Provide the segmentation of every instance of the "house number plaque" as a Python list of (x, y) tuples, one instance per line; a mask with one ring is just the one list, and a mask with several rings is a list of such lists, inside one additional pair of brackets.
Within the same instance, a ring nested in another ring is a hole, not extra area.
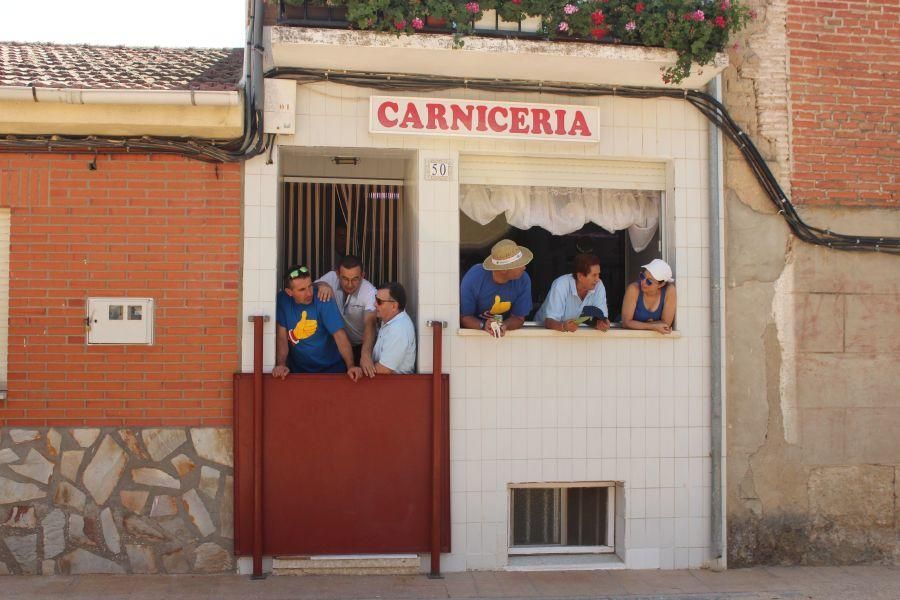
[(449, 181), (451, 172), (451, 161), (447, 160), (425, 160), (425, 180), (442, 181)]

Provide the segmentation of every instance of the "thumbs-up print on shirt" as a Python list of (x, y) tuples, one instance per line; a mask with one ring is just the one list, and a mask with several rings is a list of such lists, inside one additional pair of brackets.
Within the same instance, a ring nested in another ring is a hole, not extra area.
[(496, 315), (502, 314), (508, 312), (511, 308), (511, 301), (501, 301), (500, 295), (495, 295), (494, 303), (490, 309), (489, 313)]
[(296, 344), (300, 341), (310, 337), (317, 331), (317, 321), (314, 319), (307, 319), (307, 311), (302, 311), (300, 320), (289, 334), (290, 343)]

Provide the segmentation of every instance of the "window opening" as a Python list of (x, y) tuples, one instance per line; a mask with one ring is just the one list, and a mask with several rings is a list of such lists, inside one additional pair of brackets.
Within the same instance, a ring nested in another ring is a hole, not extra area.
[[(527, 319), (531, 320), (545, 299), (554, 280), (561, 275), (572, 272), (575, 256), (584, 252), (596, 254), (601, 260), (601, 279), (606, 290), (609, 318), (613, 321), (620, 321), (622, 302), (627, 284), (637, 279), (641, 266), (654, 258), (661, 258), (661, 232), (655, 221), (652, 230), (644, 228), (639, 246), (643, 246), (640, 251), (636, 250), (631, 231), (627, 228), (611, 231), (593, 222), (589, 222), (568, 233), (557, 235), (540, 226), (522, 228), (510, 225), (505, 210), (485, 224), (479, 223), (460, 209), (460, 277), (490, 254), (491, 246), (501, 239), (508, 238), (532, 250), (534, 258), (527, 271), (531, 279), (533, 308)], [(662, 201), (662, 191), (638, 192), (654, 204), (658, 216)]]
[(402, 185), (397, 184), (375, 183), (316, 182), (285, 181), (283, 185), (283, 265), (303, 264), (310, 267), (316, 278), (333, 269), (343, 256), (350, 254), (360, 257), (365, 267), (368, 279), (376, 285), (395, 280), (400, 276), (399, 243), (403, 219)]
[(568, 551), (572, 553), (587, 552), (611, 552), (613, 548), (613, 486), (595, 486), (591, 487), (523, 487), (511, 489), (511, 543), (510, 552), (516, 554)]

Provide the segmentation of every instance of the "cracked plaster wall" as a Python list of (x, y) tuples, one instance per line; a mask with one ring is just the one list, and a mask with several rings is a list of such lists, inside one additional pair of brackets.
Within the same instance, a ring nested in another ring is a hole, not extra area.
[[(900, 259), (884, 255), (838, 252), (797, 242), (760, 188), (734, 145), (725, 145), (726, 309), (727, 485), (728, 565), (894, 563), (898, 562), (898, 507), (900, 391), (894, 372), (900, 353)], [(738, 41), (743, 46), (730, 57), (735, 68), (725, 71), (725, 102), (734, 118), (749, 133), (790, 197), (791, 145), (789, 49), (786, 36), (787, 0), (751, 3), (760, 16)], [(800, 213), (807, 222), (839, 231), (900, 236), (900, 219), (895, 209), (802, 208)]]

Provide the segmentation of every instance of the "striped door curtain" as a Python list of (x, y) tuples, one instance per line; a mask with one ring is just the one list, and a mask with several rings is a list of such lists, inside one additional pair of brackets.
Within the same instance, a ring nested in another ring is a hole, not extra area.
[(284, 268), (297, 264), (309, 266), (315, 277), (319, 277), (335, 267), (343, 255), (352, 254), (361, 258), (368, 279), (376, 285), (396, 280), (399, 275), (399, 241), (403, 219), (402, 185), (370, 183), (330, 183), (285, 181), (283, 190), (284, 206), (283, 230)]

